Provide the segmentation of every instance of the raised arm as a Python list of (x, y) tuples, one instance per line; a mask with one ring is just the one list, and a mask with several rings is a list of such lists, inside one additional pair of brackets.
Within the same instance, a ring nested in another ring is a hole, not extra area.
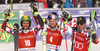
[(2, 25), (1, 28), (3, 29), (4, 27), (4, 31), (5, 31), (10, 34), (14, 35), (14, 31), (18, 29), (19, 29), (19, 25), (16, 23), (13, 25), (14, 29), (9, 27), (8, 26), (8, 21), (10, 20), (6, 19), (8, 20), (4, 20)]
[(6, 19), (8, 20), (4, 20), (2, 24), (1, 29), (2, 29), (8, 33), (14, 35), (13, 30), (12, 28), (8, 27), (8, 21), (10, 20)]
[(44, 25), (43, 21), (40, 15), (39, 14), (38, 9), (34, 6), (36, 6), (36, 3), (31, 3), (30, 6), (32, 9), (32, 10), (34, 17), (35, 23), (37, 24), (33, 29), (33, 30), (35, 33), (36, 35), (38, 32)]

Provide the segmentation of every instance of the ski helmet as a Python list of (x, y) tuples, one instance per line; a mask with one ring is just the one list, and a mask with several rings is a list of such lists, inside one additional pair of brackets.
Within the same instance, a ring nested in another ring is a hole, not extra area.
[[(58, 16), (56, 12), (51, 12), (48, 16), (48, 22), (49, 24), (49, 20), (52, 19), (56, 19), (58, 23), (58, 17)], [(55, 28), (57, 24), (57, 23), (56, 23)], [(52, 28), (54, 28), (53, 26)], [(51, 27), (51, 26), (50, 25), (50, 27)]]
[(22, 22), (25, 21), (29, 21), (29, 28), (31, 25), (31, 19), (28, 15), (24, 15), (23, 17), (22, 15), (21, 22), (21, 28), (22, 26)]
[(51, 12), (48, 16), (48, 20), (51, 19), (57, 19), (58, 21), (58, 16), (56, 12)]

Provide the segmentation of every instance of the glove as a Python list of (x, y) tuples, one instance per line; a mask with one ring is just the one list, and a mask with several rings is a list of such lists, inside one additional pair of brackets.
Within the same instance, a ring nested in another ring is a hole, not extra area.
[(37, 27), (33, 30), (35, 31), (39, 31), (39, 29)]
[(91, 28), (91, 32), (93, 41), (95, 41), (97, 35), (96, 34), (95, 25), (94, 27), (93, 23), (89, 23), (91, 24), (89, 25)]
[(36, 8), (37, 4), (36, 3), (32, 3), (31, 2), (30, 7), (34, 10), (32, 11), (35, 16), (36, 13), (34, 12), (38, 12), (38, 9)]
[(91, 24), (90, 22), (89, 28), (90, 26), (91, 31), (96, 31), (95, 27), (92, 22)]
[(39, 30), (37, 26), (34, 30), (35, 34), (36, 36)]
[(6, 27), (6, 22), (10, 21), (8, 20), (10, 19), (5, 19), (7, 20), (4, 20), (2, 24), (1, 29), (4, 29), (5, 31)]
[(10, 16), (10, 8), (9, 10), (8, 9), (4, 10), (5, 17), (6, 16)]
[(62, 19), (63, 18), (65, 22), (68, 22), (72, 20), (72, 17), (69, 11), (64, 11), (62, 15)]
[(73, 31), (77, 30), (77, 27), (72, 27)]
[(14, 29), (14, 30), (18, 30), (19, 29), (19, 25), (16, 23), (13, 25)]
[(33, 7), (33, 12), (38, 12), (38, 9), (35, 7)]
[(92, 24), (91, 31), (93, 41), (95, 41), (96, 37), (96, 32), (94, 24), (93, 26)]

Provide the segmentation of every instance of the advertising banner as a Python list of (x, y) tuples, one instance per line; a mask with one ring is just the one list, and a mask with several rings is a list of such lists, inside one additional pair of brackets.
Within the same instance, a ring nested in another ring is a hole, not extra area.
[[(90, 16), (90, 12), (95, 10), (97, 14), (97, 16), (100, 16), (100, 8), (92, 8), (94, 9), (89, 8), (91, 9), (87, 8), (85, 9), (65, 9), (63, 10), (67, 10), (71, 13), (72, 17), (85, 16)], [(46, 18), (50, 12), (56, 12), (59, 16), (60, 17), (62, 13), (61, 10), (62, 9), (46, 9), (48, 10), (44, 9), (46, 10), (39, 10), (39, 14), (44, 18)]]
[[(13, 12), (13, 10), (10, 14), (10, 18), (18, 18), (18, 12)], [(0, 15), (0, 19), (4, 19), (5, 15), (4, 16), (4, 12), (1, 12)]]
[(15, 10), (20, 10), (31, 9), (29, 5), (31, 4), (29, 3), (21, 3), (19, 4), (13, 4), (12, 7), (13, 5), (12, 9)]
[(0, 4), (0, 11), (4, 11), (5, 9), (9, 8), (9, 4)]

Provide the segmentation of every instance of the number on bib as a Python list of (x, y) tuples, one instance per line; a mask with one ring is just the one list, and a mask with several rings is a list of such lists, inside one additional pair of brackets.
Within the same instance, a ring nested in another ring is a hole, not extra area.
[(49, 40), (52, 44), (53, 39), (52, 35)]
[(25, 44), (26, 46), (30, 46), (31, 44), (30, 45), (30, 40), (25, 40)]

